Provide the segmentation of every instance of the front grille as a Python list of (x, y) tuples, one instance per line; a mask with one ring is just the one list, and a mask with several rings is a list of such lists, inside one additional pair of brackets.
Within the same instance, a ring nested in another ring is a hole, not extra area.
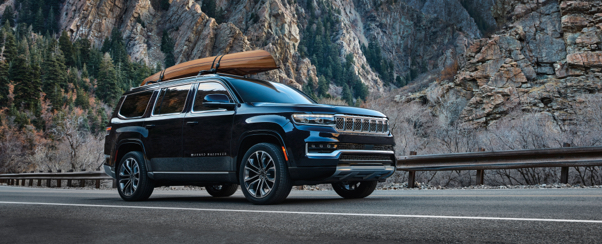
[(358, 116), (336, 115), (336, 130), (339, 132), (362, 133), (379, 134), (388, 134), (389, 132), (388, 119), (384, 118), (362, 117)]

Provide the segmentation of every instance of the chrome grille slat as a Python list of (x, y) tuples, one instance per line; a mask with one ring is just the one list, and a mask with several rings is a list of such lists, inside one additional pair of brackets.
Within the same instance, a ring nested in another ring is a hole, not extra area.
[(335, 115), (336, 124), (335, 127), (338, 132), (360, 133), (365, 134), (377, 134), (381, 135), (388, 134), (389, 132), (388, 120), (385, 118), (380, 118), (359, 116), (345, 115)]
[(353, 128), (353, 119), (351, 118), (345, 118), (345, 129), (343, 130), (347, 131), (351, 131)]
[(354, 126), (353, 130), (356, 131), (361, 131), (362, 124), (362, 120), (358, 118), (355, 118), (354, 121)]
[(370, 126), (370, 132), (376, 132), (376, 120), (371, 120), (370, 123), (371, 123)]
[(370, 120), (366, 119), (364, 119), (362, 125), (362, 132), (364, 132), (369, 131), (370, 125)]

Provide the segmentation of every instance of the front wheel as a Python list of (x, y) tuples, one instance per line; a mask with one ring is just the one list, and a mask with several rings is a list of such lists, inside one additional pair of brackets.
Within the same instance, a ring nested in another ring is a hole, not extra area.
[(333, 183), (332, 186), (336, 193), (340, 196), (344, 198), (349, 199), (364, 198), (370, 195), (375, 190), (377, 185), (377, 181), (363, 181), (361, 182), (343, 182)]
[(122, 158), (117, 170), (118, 192), (122, 199), (126, 201), (139, 201), (148, 199), (154, 190), (154, 183), (147, 175), (147, 170), (144, 162), (144, 158), (141, 152), (134, 151), (128, 153)]
[(292, 188), (292, 184), (284, 156), (282, 150), (274, 144), (266, 143), (259, 143), (250, 148), (243, 157), (239, 170), (239, 181), (241, 185), (241, 189), (247, 200), (254, 204), (274, 204), (283, 201), (289, 194)]
[(227, 184), (223, 185), (210, 185), (205, 187), (207, 191), (211, 196), (216, 197), (228, 197), (234, 194), (238, 188), (238, 184)]

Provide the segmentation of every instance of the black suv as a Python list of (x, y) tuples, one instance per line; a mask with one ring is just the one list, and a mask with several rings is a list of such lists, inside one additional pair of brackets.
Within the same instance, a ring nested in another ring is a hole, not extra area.
[(234, 194), (240, 184), (246, 199), (255, 204), (269, 204), (283, 201), (291, 191), (292, 186), (331, 183), (335, 191), (344, 198), (362, 198), (371, 194), (379, 181), (383, 181), (394, 173), (396, 164), (394, 153), (394, 139), (390, 132), (387, 117), (379, 112), (361, 108), (318, 104), (299, 90), (283, 84), (223, 74), (212, 74), (169, 81), (133, 88), (122, 96), (113, 114), (107, 131), (104, 150), (106, 160), (104, 167), (106, 173), (117, 180), (119, 194), (126, 201), (148, 199), (155, 187), (181, 185), (204, 186), (213, 197), (225, 197)]

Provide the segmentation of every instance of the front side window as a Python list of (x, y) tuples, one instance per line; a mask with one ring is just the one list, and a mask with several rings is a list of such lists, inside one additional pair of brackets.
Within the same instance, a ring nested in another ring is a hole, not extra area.
[(195, 100), (193, 107), (193, 111), (199, 111), (220, 110), (224, 110), (217, 108), (211, 108), (203, 106), (205, 96), (212, 94), (223, 94), (228, 96), (230, 102), (232, 102), (232, 99), (228, 93), (226, 88), (222, 84), (215, 82), (208, 82), (206, 83), (200, 83), (197, 92)]
[(120, 115), (126, 117), (131, 118), (143, 116), (146, 110), (147, 105), (152, 95), (153, 91), (147, 91), (138, 93), (135, 94), (127, 95), (123, 103), (119, 112)]
[(167, 114), (176, 113), (180, 113), (183, 111), (186, 101), (188, 93), (190, 89), (191, 85), (184, 85), (180, 86), (161, 89), (153, 112), (154, 115)]

